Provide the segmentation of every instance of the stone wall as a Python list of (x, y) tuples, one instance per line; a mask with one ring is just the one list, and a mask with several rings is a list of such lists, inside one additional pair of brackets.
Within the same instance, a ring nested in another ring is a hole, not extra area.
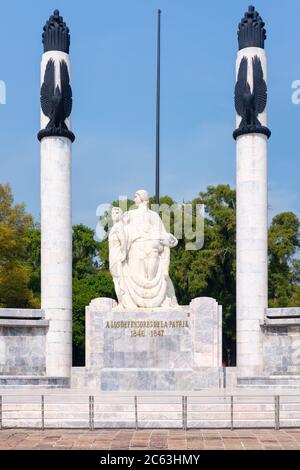
[(264, 324), (262, 325), (263, 337), (263, 375), (280, 375), (293, 374), (300, 375), (300, 308), (268, 308), (266, 314)]
[(0, 376), (14, 376), (18, 375), (22, 376), (31, 375), (29, 376), (44, 375), (46, 370), (46, 336), (49, 322), (44, 319), (44, 311), (36, 309), (34, 310), (28, 309), (0, 309)]
[(199, 298), (193, 299), (189, 306), (191, 319), (193, 323), (192, 328), (193, 360), (196, 367), (220, 367), (222, 364), (222, 306), (218, 305), (215, 299), (203, 297), (204, 298)]

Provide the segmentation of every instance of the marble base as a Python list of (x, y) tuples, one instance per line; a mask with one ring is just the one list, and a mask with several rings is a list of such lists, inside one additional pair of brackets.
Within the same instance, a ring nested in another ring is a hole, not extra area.
[(104, 368), (100, 370), (96, 368), (79, 367), (77, 368), (72, 368), (71, 385), (71, 389), (81, 389), (88, 388), (92, 390), (127, 392), (140, 392), (179, 391), (177, 392), (199, 391), (206, 389), (215, 388), (219, 389), (224, 387), (224, 369), (220, 367), (204, 368), (175, 369), (115, 368)]
[[(95, 388), (105, 391), (146, 391), (199, 390), (205, 388), (220, 387), (223, 382), (221, 366), (221, 356), (222, 352), (221, 333), (222, 312), (216, 301), (210, 298), (202, 298), (194, 299), (189, 306), (181, 306), (169, 309), (162, 308), (152, 309), (119, 310), (112, 299), (102, 298), (93, 300), (86, 310), (86, 367), (80, 378), (77, 372), (77, 381), (82, 386)], [(75, 378), (71, 384), (77, 383)]]

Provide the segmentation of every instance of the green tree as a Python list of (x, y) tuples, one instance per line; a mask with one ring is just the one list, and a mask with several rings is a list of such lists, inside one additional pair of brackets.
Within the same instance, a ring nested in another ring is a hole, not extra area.
[(33, 227), (33, 221), (32, 216), (26, 213), (24, 205), (20, 204), (14, 204), (14, 201), (11, 189), (9, 185), (0, 185), (0, 306), (12, 308), (18, 307), (23, 308), (38, 307), (38, 299), (34, 297), (33, 293), (30, 287), (31, 268), (27, 258), (27, 250), (29, 243), (29, 235), (30, 231)]
[(223, 338), (224, 352), (231, 351), (231, 356), (235, 356), (235, 269), (236, 265), (235, 258), (236, 250), (235, 246), (236, 224), (235, 216), (236, 204), (236, 192), (228, 185), (219, 185), (215, 187), (210, 186), (196, 198), (192, 201), (193, 207), (197, 204), (205, 204), (205, 217), (204, 224), (205, 236), (203, 249), (196, 251), (185, 251), (185, 238), (179, 243), (177, 249), (171, 251), (171, 274), (179, 303), (188, 304), (194, 297), (206, 296), (215, 298), (223, 307)]
[(114, 287), (111, 275), (107, 270), (100, 270), (93, 274), (89, 274), (81, 278), (75, 277), (73, 279), (73, 364), (78, 366), (80, 365), (84, 365), (85, 359), (85, 309), (94, 298), (103, 297), (115, 298)]
[(73, 225), (73, 236), (72, 259), (73, 277), (79, 278), (79, 279), (89, 274), (95, 274), (99, 265), (99, 257), (98, 259), (100, 243), (94, 239), (94, 230), (82, 224), (77, 225)]
[(26, 257), (27, 261), (31, 268), (29, 286), (32, 291), (37, 299), (39, 299), (39, 303), (40, 305), (41, 287), (41, 234), (40, 225), (35, 222), (28, 232), (28, 244), (26, 250)]
[[(108, 271), (101, 266), (99, 262), (99, 253), (100, 243), (94, 239), (94, 231), (82, 224), (73, 226), (73, 257), (72, 261), (73, 281), (73, 361), (74, 365), (84, 365), (85, 337), (85, 308), (93, 298), (104, 296), (113, 297), (114, 293), (113, 281)], [(27, 234), (27, 242), (25, 252), (25, 256), (29, 270), (27, 280), (28, 285), (33, 292), (38, 303), (40, 296), (41, 273), (40, 268), (41, 246), (41, 232), (38, 224), (30, 224)], [(12, 292), (17, 287), (12, 284)], [(22, 306), (19, 299), (17, 306)]]
[(85, 307), (89, 304), (92, 299), (99, 297), (109, 297), (114, 298), (114, 286), (110, 274), (104, 265), (100, 263), (99, 252), (101, 244), (94, 239), (95, 234), (93, 230), (81, 224), (73, 226), (73, 258), (72, 262), (73, 268), (73, 361), (74, 365), (84, 365), (85, 347)]
[(297, 302), (299, 298), (300, 268), (300, 261), (294, 258), (297, 251), (300, 246), (300, 240), (299, 233), (300, 223), (298, 218), (293, 212), (283, 212), (274, 217), (270, 226), (269, 231), (268, 243), (269, 247), (269, 305), (272, 307), (282, 307), (295, 306), (295, 302)]

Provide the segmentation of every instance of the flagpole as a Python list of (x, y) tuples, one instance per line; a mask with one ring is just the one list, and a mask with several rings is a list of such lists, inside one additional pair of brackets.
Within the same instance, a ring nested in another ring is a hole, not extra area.
[(157, 79), (156, 102), (156, 165), (155, 188), (155, 200), (156, 204), (159, 204), (160, 192), (160, 47), (161, 37), (160, 33), (161, 23), (161, 10), (158, 10), (157, 23)]

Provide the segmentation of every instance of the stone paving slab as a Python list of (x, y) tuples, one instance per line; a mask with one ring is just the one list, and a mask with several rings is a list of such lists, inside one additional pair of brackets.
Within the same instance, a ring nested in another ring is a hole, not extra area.
[(236, 430), (232, 431), (224, 430), (189, 430), (185, 431), (179, 430), (100, 430), (89, 431), (85, 430), (28, 430), (5, 429), (0, 431), (0, 450), (93, 450), (215, 450), (300, 450), (300, 429), (284, 430)]

